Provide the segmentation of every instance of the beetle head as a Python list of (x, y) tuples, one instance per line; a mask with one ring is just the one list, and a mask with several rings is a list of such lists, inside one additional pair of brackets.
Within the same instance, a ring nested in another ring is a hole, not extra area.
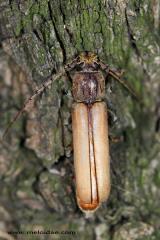
[(80, 68), (81, 71), (84, 71), (97, 70), (97, 68), (99, 65), (98, 63), (99, 59), (97, 55), (95, 53), (86, 51), (81, 53), (80, 53), (77, 58), (77, 67)]

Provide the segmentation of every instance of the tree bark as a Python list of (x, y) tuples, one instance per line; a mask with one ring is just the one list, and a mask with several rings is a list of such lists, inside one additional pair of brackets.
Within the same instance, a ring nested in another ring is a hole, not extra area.
[[(132, 239), (159, 239), (160, 235), (158, 228), (160, 224), (159, 196), (160, 176), (158, 169), (160, 165), (158, 161), (160, 156), (159, 145), (160, 141), (159, 76), (160, 72), (158, 68), (160, 62), (159, 51), (159, 22), (160, 16), (158, 10), (160, 6), (157, 0), (148, 1), (120, 0), (113, 1), (77, 0), (10, 1), (0, 0), (0, 30), (1, 48), (0, 52), (1, 102), (1, 133), (26, 100), (49, 76), (59, 73), (66, 63), (73, 59), (76, 54), (83, 51), (91, 51), (97, 53), (100, 58), (111, 66), (125, 70), (124, 79), (140, 97), (140, 101), (135, 100), (122, 86), (111, 78), (107, 80), (106, 98), (110, 113), (109, 127), (111, 138), (120, 138), (117, 143), (110, 141), (110, 147), (112, 190), (109, 200), (95, 213), (87, 219), (77, 207), (75, 196), (74, 173), (72, 149), (71, 110), (72, 104), (70, 77), (65, 76), (54, 82), (51, 87), (30, 106), (22, 117), (16, 121), (1, 145), (0, 163), (1, 181), (1, 219), (2, 232), (21, 230), (30, 230), (75, 231), (77, 239), (111, 239), (115, 240)], [(22, 239), (26, 239), (24, 235), (16, 235)], [(56, 235), (45, 235), (50, 239)], [(61, 237), (62, 233), (55, 236)], [(72, 235), (65, 235), (66, 238)]]

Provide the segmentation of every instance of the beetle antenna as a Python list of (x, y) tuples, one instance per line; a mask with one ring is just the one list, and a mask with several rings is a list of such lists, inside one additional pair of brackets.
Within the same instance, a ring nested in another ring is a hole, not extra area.
[(142, 104), (143, 104), (141, 99), (137, 95), (131, 87), (126, 83), (122, 80), (121, 79), (122, 76), (124, 72), (122, 69), (122, 71), (118, 71), (117, 69), (110, 68), (109, 65), (100, 60), (99, 59), (98, 64), (99, 64), (101, 69), (111, 76), (115, 79), (120, 83), (122, 84), (124, 88), (126, 88), (131, 95), (138, 101)]
[(3, 134), (2, 135), (2, 139), (4, 139), (7, 134), (9, 130), (17, 119), (21, 116), (21, 115), (26, 109), (33, 100), (39, 95), (44, 92), (45, 89), (49, 87), (52, 83), (54, 81), (61, 77), (61, 76), (65, 74), (65, 72), (63, 69), (62, 72), (56, 75), (55, 76), (50, 78), (44, 82), (40, 88), (34, 91), (34, 94), (27, 99), (20, 110), (19, 110), (11, 121), (8, 125)]
[(108, 74), (110, 75), (115, 79), (121, 84), (122, 84), (124, 88), (128, 90), (128, 91), (135, 99), (141, 103), (142, 103), (142, 102), (139, 96), (137, 96), (137, 95), (131, 87), (130, 85), (129, 87), (128, 83), (125, 83), (121, 78), (122, 74), (123, 76), (124, 71), (122, 71), (118, 73), (117, 71), (110, 69), (109, 70)]

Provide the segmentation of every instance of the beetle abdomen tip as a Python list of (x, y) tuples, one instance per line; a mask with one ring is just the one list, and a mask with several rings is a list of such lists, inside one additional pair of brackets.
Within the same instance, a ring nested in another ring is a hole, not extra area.
[(80, 209), (84, 212), (88, 211), (91, 212), (97, 210), (98, 207), (99, 209), (100, 203), (99, 202), (87, 203), (85, 203), (81, 201), (78, 199), (77, 198), (78, 205)]

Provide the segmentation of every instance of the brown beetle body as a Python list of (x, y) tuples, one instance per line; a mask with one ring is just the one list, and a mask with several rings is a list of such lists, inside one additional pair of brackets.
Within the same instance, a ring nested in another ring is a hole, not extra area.
[[(97, 57), (94, 53), (86, 52), (79, 56), (79, 62), (73, 61), (68, 67), (72, 69), (75, 68), (76, 70), (72, 77), (72, 93), (75, 103), (73, 104), (72, 115), (73, 146), (74, 152), (74, 163), (76, 183), (76, 187), (77, 203), (82, 211), (92, 211), (97, 209), (101, 203), (107, 200), (110, 192), (110, 172), (109, 153), (107, 108), (103, 100), (105, 96), (105, 80), (103, 74), (98, 70), (99, 66)], [(78, 67), (79, 71), (76, 71)]]

